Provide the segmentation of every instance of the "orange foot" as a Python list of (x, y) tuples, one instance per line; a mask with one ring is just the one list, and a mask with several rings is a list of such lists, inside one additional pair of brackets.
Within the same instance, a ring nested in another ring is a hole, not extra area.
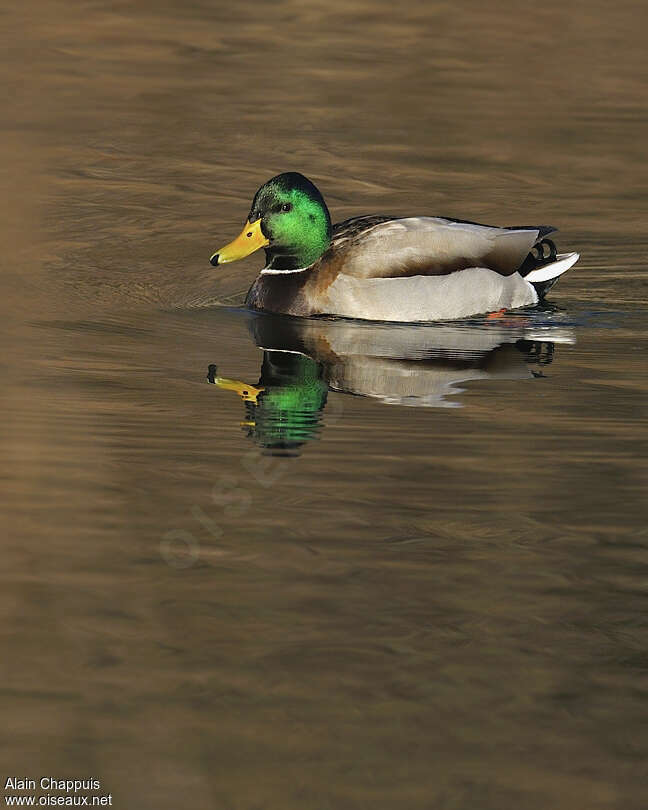
[(486, 321), (497, 321), (497, 325), (508, 327), (518, 327), (525, 326), (529, 321), (521, 316), (510, 312), (508, 318), (507, 316), (508, 310), (504, 308), (497, 311), (490, 313), (486, 317)]
[(488, 320), (500, 319), (504, 317), (507, 311), (505, 307), (499, 310), (488, 314), (486, 318)]

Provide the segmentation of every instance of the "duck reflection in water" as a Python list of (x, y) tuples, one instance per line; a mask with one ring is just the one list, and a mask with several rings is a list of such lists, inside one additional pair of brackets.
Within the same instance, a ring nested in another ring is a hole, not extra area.
[(464, 391), (459, 385), (470, 380), (486, 379), (519, 380), (543, 376), (541, 366), (552, 363), (556, 343), (574, 343), (572, 330), (537, 318), (517, 315), (506, 320), (430, 325), (388, 325), (328, 319), (301, 319), (257, 313), (249, 315), (249, 329), (256, 344), (263, 352), (260, 379), (256, 385), (220, 376), (217, 364), (209, 365), (207, 378), (210, 383), (237, 393), (245, 404), (245, 418), (242, 425), (248, 436), (272, 455), (298, 455), (300, 446), (319, 436), (329, 391), (369, 397), (391, 404), (420, 407), (461, 407), (461, 402), (452, 397)]

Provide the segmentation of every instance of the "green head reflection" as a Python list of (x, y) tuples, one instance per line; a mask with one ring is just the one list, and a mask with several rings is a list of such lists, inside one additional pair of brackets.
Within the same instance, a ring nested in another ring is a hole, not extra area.
[(208, 381), (222, 388), (236, 391), (245, 403), (246, 418), (242, 424), (249, 437), (262, 447), (274, 454), (288, 455), (295, 454), (299, 447), (308, 441), (317, 438), (321, 427), (321, 415), (327, 400), (328, 386), (323, 377), (323, 368), (321, 364), (301, 353), (281, 351), (265, 351), (259, 381), (255, 386), (239, 381), (218, 377), (216, 365), (209, 366)]

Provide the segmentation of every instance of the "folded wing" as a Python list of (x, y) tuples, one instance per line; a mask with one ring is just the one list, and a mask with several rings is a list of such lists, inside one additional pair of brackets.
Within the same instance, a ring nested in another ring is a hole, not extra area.
[(334, 226), (332, 248), (339, 254), (344, 274), (359, 278), (395, 278), (419, 275), (445, 275), (471, 267), (489, 268), (503, 276), (513, 275), (522, 264), (533, 246), (545, 235), (553, 230), (547, 226), (508, 228), (495, 227), (437, 217), (415, 217), (401, 218), (379, 217), (357, 217)]

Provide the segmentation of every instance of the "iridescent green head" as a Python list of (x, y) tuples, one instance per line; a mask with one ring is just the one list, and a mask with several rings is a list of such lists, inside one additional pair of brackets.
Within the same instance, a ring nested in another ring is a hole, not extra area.
[(239, 237), (212, 256), (211, 263), (217, 265), (243, 258), (263, 246), (266, 253), (266, 268), (276, 270), (292, 270), (308, 267), (322, 255), (330, 244), (331, 232), (331, 219), (324, 199), (314, 184), (301, 174), (291, 172), (278, 175), (267, 182), (256, 193), (246, 225)]

